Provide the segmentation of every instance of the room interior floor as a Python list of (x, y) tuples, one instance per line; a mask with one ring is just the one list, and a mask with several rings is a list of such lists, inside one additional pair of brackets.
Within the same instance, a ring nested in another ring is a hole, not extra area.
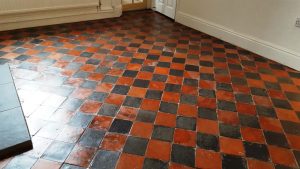
[(18, 92), (33, 140), (34, 149), (23, 154), (1, 161), (0, 168), (79, 169), (83, 168), (102, 169), (121, 168), (128, 169), (167, 169), (193, 168), (226, 169), (273, 169), (300, 168), (300, 73), (282, 65), (210, 36), (177, 23), (153, 11), (147, 10), (125, 13), (119, 18), (26, 29), (4, 32), (0, 32), (0, 64), (9, 63), (13, 74)]

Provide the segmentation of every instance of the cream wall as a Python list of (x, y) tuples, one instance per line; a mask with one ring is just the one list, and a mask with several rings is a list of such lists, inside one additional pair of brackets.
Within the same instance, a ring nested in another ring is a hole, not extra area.
[(297, 17), (300, 17), (300, 0), (178, 0), (178, 3), (176, 15), (176, 21), (217, 37), (240, 46), (269, 58), (285, 64), (296, 69), (300, 70), (300, 28), (295, 27), (295, 22)]

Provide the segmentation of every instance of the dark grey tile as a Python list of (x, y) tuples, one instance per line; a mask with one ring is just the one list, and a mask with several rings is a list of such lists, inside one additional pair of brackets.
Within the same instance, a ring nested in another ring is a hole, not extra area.
[(139, 108), (141, 104), (142, 100), (141, 98), (134, 97), (128, 96), (127, 95), (123, 104), (125, 106), (137, 108)]
[(168, 169), (168, 164), (169, 163), (165, 162), (155, 159), (145, 158), (144, 162), (143, 169)]
[(87, 128), (84, 132), (80, 139), (79, 140), (79, 144), (84, 146), (91, 147), (99, 147), (100, 144), (105, 134), (105, 131), (90, 129), (91, 128)]
[(179, 116), (178, 115), (176, 123), (176, 127), (179, 128), (189, 130), (193, 130), (193, 132), (196, 128), (196, 118), (189, 117)]
[(96, 154), (94, 158), (90, 167), (92, 169), (111, 169), (115, 168), (120, 153), (118, 152), (113, 151), (99, 150)]
[(197, 133), (197, 143), (198, 147), (203, 148), (201, 149), (212, 150), (218, 152), (220, 148), (219, 147), (219, 140), (218, 136), (213, 135), (209, 134), (201, 133)]
[(182, 145), (173, 144), (172, 147), (171, 157), (171, 161), (177, 163), (185, 165), (190, 167), (194, 167), (195, 165), (195, 152), (194, 148), (190, 147), (180, 146)]
[(156, 112), (144, 110), (139, 110), (136, 120), (138, 121), (152, 123), (155, 121), (156, 116)]
[(174, 129), (172, 128), (167, 127), (163, 126), (154, 126), (154, 129), (152, 135), (152, 139), (157, 139), (159, 140), (172, 142), (173, 140)]
[(178, 106), (178, 104), (165, 102), (162, 101), (160, 105), (160, 106), (159, 110), (163, 112), (174, 114), (178, 113), (177, 112)]
[(98, 113), (100, 115), (112, 116), (113, 117), (116, 115), (119, 110), (120, 107), (118, 106), (117, 105), (104, 103), (101, 107)]
[(127, 153), (132, 154), (143, 156), (145, 155), (146, 150), (148, 143), (148, 139), (136, 137), (130, 136), (127, 139), (127, 140), (125, 144), (123, 152)]
[(132, 122), (130, 121), (118, 119), (115, 119), (112, 124), (109, 130), (111, 132), (121, 133), (124, 134), (129, 133), (130, 130), (132, 126)]

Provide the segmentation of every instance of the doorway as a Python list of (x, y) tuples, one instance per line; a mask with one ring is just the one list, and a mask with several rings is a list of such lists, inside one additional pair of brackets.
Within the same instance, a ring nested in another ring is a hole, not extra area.
[(170, 18), (175, 19), (176, 9), (176, 2), (178, 1), (174, 0), (153, 0), (154, 2), (154, 6), (156, 11), (163, 14), (164, 15), (168, 16)]
[(122, 0), (123, 11), (139, 10), (146, 9), (147, 7), (147, 0)]

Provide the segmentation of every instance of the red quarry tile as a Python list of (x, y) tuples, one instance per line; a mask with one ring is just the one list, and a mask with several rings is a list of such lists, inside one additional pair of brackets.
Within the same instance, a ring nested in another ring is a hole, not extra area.
[(120, 77), (117, 81), (117, 83), (115, 84), (121, 85), (125, 85), (129, 86), (133, 84), (134, 79), (129, 77)]
[(287, 139), (291, 147), (292, 148), (298, 150), (300, 150), (300, 136), (290, 134), (286, 134)]
[(254, 105), (243, 103), (236, 103), (237, 111), (240, 113), (248, 115), (256, 115), (256, 110)]
[(193, 105), (185, 104), (179, 104), (178, 113), (178, 115), (186, 116), (191, 117), (196, 117), (198, 116), (197, 112), (198, 113), (197, 107)]
[(132, 128), (130, 132), (131, 135), (144, 138), (150, 138), (152, 134), (153, 128), (153, 124), (149, 123), (139, 122), (135, 122), (132, 127)]
[(234, 125), (238, 125), (239, 123), (238, 113), (237, 112), (233, 112), (221, 110), (218, 110), (217, 113), (218, 113), (218, 117), (219, 121), (220, 121), (226, 124)]
[(99, 110), (102, 104), (102, 103), (94, 101), (91, 101), (90, 100), (86, 101), (80, 108), (80, 111), (84, 113), (91, 114), (96, 114)]
[(278, 119), (282, 120), (291, 121), (298, 123), (300, 123), (300, 121), (295, 111), (291, 110), (276, 108), (278, 109), (275, 109)]
[(113, 151), (121, 151), (123, 147), (125, 144), (126, 139), (127, 137), (125, 135), (109, 133), (110, 134), (105, 135), (105, 136), (100, 146), (100, 149), (108, 150)]
[(123, 101), (124, 101), (126, 96), (117, 94), (111, 93), (105, 100), (106, 103), (118, 105), (122, 105)]
[(259, 118), (259, 122), (261, 126), (261, 128), (265, 130), (277, 132), (281, 132), (283, 131), (280, 121), (278, 119), (266, 117), (260, 116)]
[(83, 146), (76, 145), (71, 152), (66, 160), (66, 163), (71, 164), (78, 166), (87, 168), (91, 162), (93, 158), (95, 153), (96, 153), (97, 149), (95, 148), (81, 147)]
[(77, 89), (72, 93), (71, 97), (79, 99), (85, 99), (92, 94), (93, 90), (92, 92), (92, 89), (79, 88)]
[(226, 153), (224, 154), (229, 154), (233, 155), (242, 156), (245, 154), (244, 145), (243, 147), (243, 142), (239, 139), (234, 139), (226, 137), (221, 137), (219, 138), (220, 144), (220, 148), (221, 152)]
[(162, 101), (176, 103), (178, 103), (180, 98), (180, 94), (178, 93), (168, 92), (164, 92), (162, 97)]
[(147, 99), (143, 99), (142, 103), (140, 108), (144, 110), (157, 111), (158, 111), (160, 103), (160, 102), (159, 100)]
[(156, 116), (155, 124), (158, 125), (169, 127), (173, 127), (172, 128), (176, 126), (176, 115), (167, 113), (164, 113), (158, 112)]
[(247, 162), (248, 164), (248, 168), (251, 169), (274, 169), (273, 165), (272, 164), (272, 163), (261, 161), (260, 160), (248, 159)]
[(197, 123), (197, 131), (200, 132), (210, 134), (218, 135), (219, 133), (219, 127), (217, 122), (216, 121), (204, 119), (198, 118)]
[(119, 111), (117, 115), (117, 118), (121, 119), (128, 120), (132, 121), (135, 120), (138, 112), (138, 110), (134, 108), (128, 107), (126, 107), (122, 106)]
[(137, 97), (142, 98), (144, 98), (146, 94), (147, 90), (148, 89), (137, 87), (131, 87), (131, 88), (128, 93), (129, 96)]
[(199, 168), (216, 169), (221, 169), (222, 167), (222, 162), (220, 153), (206, 150), (202, 149), (197, 149), (196, 152), (196, 167)]
[(32, 168), (33, 169), (58, 169), (60, 168), (62, 164), (61, 163), (48, 160), (44, 159), (39, 159), (34, 165)]
[(251, 142), (261, 143), (264, 144), (265, 142), (264, 136), (262, 131), (261, 129), (257, 129), (248, 127), (242, 127), (241, 130), (241, 134), (244, 140)]
[(282, 148), (275, 146), (270, 146), (268, 147), (270, 155), (270, 156), (273, 162), (277, 164), (281, 164), (287, 166), (295, 168), (297, 168), (297, 162), (296, 164), (295, 158), (293, 154), (290, 150), (283, 148)]
[(113, 119), (112, 117), (102, 116), (95, 116), (90, 125), (89, 124), (89, 128), (92, 128), (98, 130), (108, 130), (111, 124)]
[(116, 168), (119, 169), (130, 169), (128, 168), (137, 169), (141, 169), (143, 168), (144, 158), (144, 157), (136, 155), (124, 153), (122, 153), (119, 160), (117, 165)]
[(183, 145), (186, 146), (195, 147), (196, 145), (196, 132), (191, 131), (187, 130), (179, 129), (175, 129), (174, 136), (173, 135), (174, 139), (174, 143), (177, 144)]
[(148, 146), (146, 154), (146, 157), (156, 159), (158, 159), (162, 161), (168, 161), (170, 160), (171, 148), (171, 144), (168, 142), (161, 141), (157, 140), (150, 140)]

